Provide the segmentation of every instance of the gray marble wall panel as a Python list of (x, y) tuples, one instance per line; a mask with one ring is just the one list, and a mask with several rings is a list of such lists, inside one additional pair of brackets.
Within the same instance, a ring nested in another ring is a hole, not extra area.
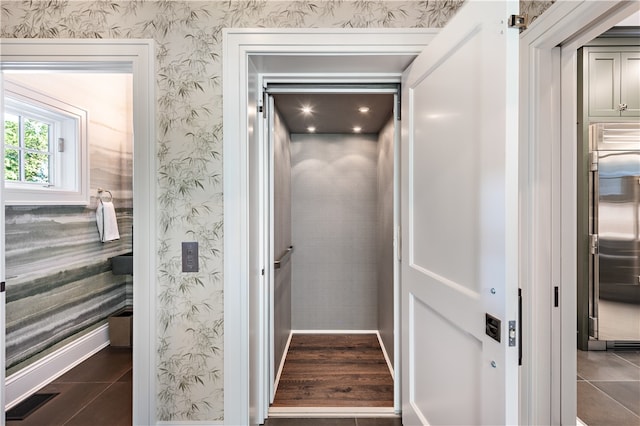
[(292, 325), (294, 329), (334, 329), (339, 330), (362, 329), (377, 329), (376, 227), (377, 219), (377, 135), (291, 134), (292, 188), (292, 232), (295, 254), (292, 264)]
[(377, 275), (378, 297), (378, 329), (388, 355), (392, 364), (394, 357), (394, 266), (393, 230), (394, 224), (393, 209), (394, 187), (394, 122), (391, 118), (380, 133), (378, 143), (377, 182), (378, 195), (377, 200)]
[[(63, 342), (67, 343), (82, 335), (83, 331), (104, 321), (112, 313), (132, 303), (133, 277), (111, 273), (110, 257), (132, 251), (133, 214), (132, 207), (132, 183), (133, 169), (130, 76), (72, 75), (66, 74), (46, 76), (12, 75), (12, 79), (19, 83), (82, 107), (89, 112), (88, 132), (89, 136), (91, 202), (86, 206), (9, 206), (5, 208), (7, 297), (6, 314), (6, 341), (7, 373), (11, 374), (25, 367)], [(121, 239), (105, 243), (100, 243), (95, 218), (97, 187), (111, 190)]]

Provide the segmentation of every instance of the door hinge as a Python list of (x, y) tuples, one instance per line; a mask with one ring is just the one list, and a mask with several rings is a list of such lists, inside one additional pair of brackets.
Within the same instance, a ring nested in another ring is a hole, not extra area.
[(6, 289), (6, 285), (5, 281), (1, 281), (3, 282), (0, 282), (0, 293), (5, 292)]
[(596, 151), (592, 151), (589, 155), (590, 156), (589, 161), (589, 171), (594, 172), (598, 170), (598, 166), (599, 160), (598, 154)]
[(402, 114), (401, 113), (401, 106), (402, 102), (401, 101), (402, 91), (401, 84), (397, 84), (396, 104), (395, 108), (396, 110), (396, 120), (401, 121)]
[(262, 113), (263, 118), (265, 119), (267, 118), (267, 114), (266, 109), (267, 111), (268, 95), (265, 89), (264, 91), (263, 89), (261, 98), (259, 100), (259, 113)]
[(554, 288), (554, 307), (559, 307), (559, 288), (560, 287), (556, 286)]
[(65, 142), (64, 138), (58, 138), (58, 148), (57, 146), (58, 152), (64, 152), (65, 146)]
[(598, 234), (590, 234), (589, 237), (589, 242), (590, 254), (594, 254), (594, 255), (598, 253)]
[(528, 25), (528, 15), (524, 14), (526, 15), (511, 15), (508, 20), (508, 27), (513, 28), (517, 28), (521, 31), (527, 29)]

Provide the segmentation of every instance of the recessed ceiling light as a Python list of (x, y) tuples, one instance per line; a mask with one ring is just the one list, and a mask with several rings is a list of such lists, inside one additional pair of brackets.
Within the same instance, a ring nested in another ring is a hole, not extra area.
[(308, 126), (310, 127), (307, 127), (307, 131), (310, 133), (314, 133), (316, 131), (316, 127), (312, 126)]
[(359, 112), (364, 113), (366, 113), (370, 111), (370, 108), (365, 106), (363, 106), (358, 108)]
[(353, 127), (353, 132), (356, 133), (360, 133), (362, 130), (362, 128), (358, 126), (354, 126), (356, 127)]
[(311, 114), (313, 112), (311, 107), (309, 106), (303, 106), (301, 109), (304, 114)]

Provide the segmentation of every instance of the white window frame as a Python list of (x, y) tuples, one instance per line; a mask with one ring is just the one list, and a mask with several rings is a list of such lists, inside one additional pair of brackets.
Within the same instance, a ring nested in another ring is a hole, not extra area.
[[(89, 188), (88, 119), (88, 111), (22, 85), (6, 80), (4, 87), (5, 108), (8, 112), (52, 123), (51, 130), (54, 138), (50, 143), (51, 158), (53, 163), (50, 169), (50, 184), (5, 181), (5, 205), (88, 205), (90, 200)], [(59, 138), (64, 140), (62, 153), (58, 148)]]

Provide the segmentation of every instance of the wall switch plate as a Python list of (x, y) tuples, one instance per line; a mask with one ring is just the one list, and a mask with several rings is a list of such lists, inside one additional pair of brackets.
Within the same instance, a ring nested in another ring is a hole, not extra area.
[(198, 242), (182, 242), (182, 272), (199, 272), (198, 247)]

